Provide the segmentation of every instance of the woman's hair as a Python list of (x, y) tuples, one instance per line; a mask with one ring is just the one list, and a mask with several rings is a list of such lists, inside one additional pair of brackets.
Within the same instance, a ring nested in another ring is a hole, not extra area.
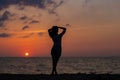
[(51, 28), (51, 32), (50, 30), (49, 34), (51, 38), (58, 33), (58, 26), (54, 26)]

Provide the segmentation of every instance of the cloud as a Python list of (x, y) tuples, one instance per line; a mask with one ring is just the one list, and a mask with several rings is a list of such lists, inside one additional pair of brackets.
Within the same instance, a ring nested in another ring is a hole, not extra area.
[(11, 37), (11, 34), (5, 33), (0, 33), (0, 38), (4, 38)]
[(44, 32), (39, 32), (38, 35), (40, 36), (42, 36), (46, 33)]
[(29, 26), (25, 26), (21, 29), (24, 30), (26, 29), (29, 28)]
[[(19, 19), (19, 20), (23, 21), (23, 23), (24, 25), (29, 24), (33, 24), (41, 22), (37, 20), (32, 19), (34, 18), (32, 17), (36, 18), (40, 17), (35, 15), (41, 14), (43, 14), (39, 12), (34, 14), (34, 16), (31, 15), (31, 16), (24, 12), (25, 11), (26, 8), (26, 10), (30, 7), (32, 7), (32, 10), (36, 8), (38, 10), (42, 10), (43, 12), (43, 10), (49, 14), (51, 14), (58, 15), (56, 11), (56, 7), (57, 8), (62, 4), (65, 2), (62, 0), (57, 1), (55, 0), (0, 0), (0, 11), (5, 11), (3, 14), (1, 15), (0, 16), (0, 28), (5, 26), (4, 23), (8, 21), (7, 20), (11, 19), (15, 21), (15, 20)], [(28, 27), (26, 29), (26, 25), (25, 28), (22, 28), (23, 30), (27, 29)], [(24, 10), (23, 12), (20, 12), (20, 10)], [(6, 11), (4, 10), (8, 10), (10, 11)], [(13, 14), (10, 13), (15, 13)]]
[(56, 8), (63, 4), (64, 2), (65, 1), (61, 0), (58, 4), (54, 1), (51, 2), (53, 5), (51, 9), (48, 9), (48, 12), (51, 14), (56, 14), (57, 17), (57, 13), (55, 12)]
[(71, 27), (71, 25), (69, 24), (64, 25), (67, 27)]
[(85, 4), (87, 4), (89, 1), (90, 0), (85, 0)]
[(27, 16), (24, 16), (20, 17), (20, 20), (26, 20), (27, 18)]
[(19, 10), (23, 10), (25, 6), (32, 6), (38, 8), (49, 10), (47, 11), (51, 14), (56, 14), (55, 9), (60, 6), (60, 5), (64, 3), (64, 1), (62, 0), (58, 1), (54, 0), (0, 0), (0, 10), (7, 8), (11, 5), (18, 5), (20, 7)]
[(83, 9), (84, 8), (88, 6), (93, 0), (84, 0), (82, 4)]
[(19, 10), (24, 10), (25, 8), (25, 6), (23, 5), (18, 5), (17, 8)]
[(28, 34), (24, 36), (20, 37), (21, 38), (28, 38), (32, 36), (33, 35), (35, 34), (33, 33), (29, 33), (31, 34)]
[(3, 27), (5, 21), (9, 19), (9, 16), (11, 16), (11, 13), (9, 11), (5, 11), (0, 17), (0, 27)]
[(39, 23), (40, 22), (36, 20), (32, 20), (29, 24)]

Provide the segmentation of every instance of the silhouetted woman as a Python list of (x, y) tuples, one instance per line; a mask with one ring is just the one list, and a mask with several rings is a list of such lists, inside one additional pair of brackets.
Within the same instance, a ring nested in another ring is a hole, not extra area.
[[(52, 62), (52, 68), (53, 66), (52, 71), (52, 75), (55, 74), (57, 74), (57, 69), (56, 71), (57, 64), (61, 55), (62, 47), (61, 45), (62, 41), (62, 37), (65, 33), (66, 32), (66, 28), (62, 27), (54, 26), (48, 30), (49, 34), (49, 35), (52, 39), (54, 44), (53, 45), (52, 50), (51, 48)], [(63, 30), (59, 35), (58, 33), (58, 29), (62, 29)]]

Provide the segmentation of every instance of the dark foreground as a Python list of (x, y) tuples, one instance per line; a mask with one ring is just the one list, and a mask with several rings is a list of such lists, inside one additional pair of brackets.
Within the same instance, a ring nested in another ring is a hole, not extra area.
[(56, 75), (52, 76), (54, 75), (42, 74), (0, 74), (0, 80), (120, 80), (120, 74), (83, 74), (80, 73), (76, 74), (61, 74), (54, 76)]

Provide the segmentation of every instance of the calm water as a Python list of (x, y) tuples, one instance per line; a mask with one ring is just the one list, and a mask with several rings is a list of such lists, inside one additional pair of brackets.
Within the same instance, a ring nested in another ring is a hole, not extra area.
[[(58, 73), (89, 73), (93, 72), (98, 73), (107, 73), (116, 74), (120, 74), (120, 57), (95, 57), (97, 58), (93, 57), (80, 57), (78, 58), (61, 58), (57, 69), (58, 69)], [(19, 74), (50, 74), (51, 72), (51, 58), (41, 58), (35, 57), (37, 58), (0, 58), (0, 73), (4, 73)]]

